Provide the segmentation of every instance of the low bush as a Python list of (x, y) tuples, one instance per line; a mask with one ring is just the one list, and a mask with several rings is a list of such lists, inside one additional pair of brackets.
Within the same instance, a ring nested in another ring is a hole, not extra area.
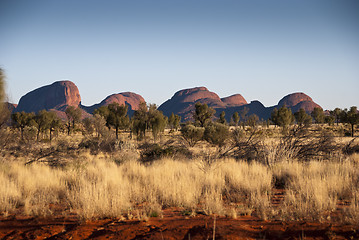
[(190, 147), (194, 147), (196, 144), (198, 142), (203, 139), (203, 137), (205, 129), (202, 127), (197, 127), (191, 124), (187, 124), (181, 128), (182, 137)]
[(146, 143), (139, 146), (140, 152), (140, 160), (143, 162), (149, 162), (166, 157), (182, 157), (189, 158), (193, 155), (192, 154), (188, 149), (182, 146), (162, 146), (159, 144), (152, 144)]

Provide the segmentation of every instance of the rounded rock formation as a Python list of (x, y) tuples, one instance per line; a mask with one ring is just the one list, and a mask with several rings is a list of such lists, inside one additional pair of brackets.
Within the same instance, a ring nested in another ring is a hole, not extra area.
[(231, 107), (240, 106), (248, 104), (247, 102), (241, 94), (234, 94), (234, 95), (220, 99), (228, 106), (226, 107)]
[(28, 93), (21, 98), (18, 105), (16, 109), (17, 112), (25, 111), (26, 112), (37, 112), (44, 109), (48, 110), (52, 109), (64, 111), (68, 106), (73, 106), (78, 107), (81, 101), (81, 97), (79, 91), (77, 87), (73, 82), (67, 80), (65, 81), (57, 81), (50, 85), (43, 86)]
[(120, 105), (128, 105), (130, 106), (132, 110), (138, 110), (139, 106), (142, 102), (145, 102), (144, 98), (142, 96), (135, 93), (129, 92), (123, 92), (125, 93), (120, 93), (111, 95), (104, 99), (100, 104), (102, 106), (107, 105), (111, 103), (117, 103)]
[(302, 108), (308, 113), (312, 112), (315, 107), (317, 107), (322, 108), (312, 100), (312, 98), (305, 94), (301, 92), (297, 93), (293, 93), (286, 96), (282, 98), (279, 102), (277, 106), (279, 108), (284, 105), (289, 108), (291, 108), (292, 112), (294, 113), (298, 111)]
[(132, 113), (136, 110), (138, 110), (139, 106), (142, 102), (145, 102), (144, 98), (140, 95), (132, 92), (125, 92), (121, 93), (113, 94), (105, 98), (104, 100), (97, 104), (95, 104), (91, 106), (81, 106), (84, 110), (91, 114), (95, 111), (94, 110), (102, 106), (106, 106), (112, 103), (117, 103), (120, 105), (126, 105), (128, 106), (129, 114), (132, 115)]
[(288, 107), (292, 107), (303, 101), (309, 101), (313, 102), (312, 98), (305, 94), (301, 92), (297, 92), (299, 93), (294, 93), (287, 95), (280, 100), (278, 104), (278, 106), (282, 106), (285, 105)]

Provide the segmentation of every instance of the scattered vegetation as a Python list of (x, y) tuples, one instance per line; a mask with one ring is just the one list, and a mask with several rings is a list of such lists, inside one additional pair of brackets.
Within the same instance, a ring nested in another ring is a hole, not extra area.
[[(63, 214), (75, 213), (82, 219), (104, 218), (108, 217), (145, 219), (149, 217), (161, 217), (163, 208), (179, 207), (184, 215), (213, 214), (232, 216), (253, 215), (263, 219), (325, 221), (359, 224), (358, 206), (359, 186), (359, 145), (356, 137), (359, 115), (356, 107), (326, 113), (317, 108), (310, 115), (302, 109), (294, 114), (285, 105), (271, 114), (272, 125), (254, 115), (248, 115), (248, 108), (233, 114), (231, 123), (227, 122), (223, 112), (218, 119), (214, 119), (214, 110), (205, 104), (196, 103), (192, 121), (180, 125), (180, 117), (173, 114), (167, 119), (155, 106), (142, 103), (130, 119), (127, 107), (113, 104), (95, 110), (94, 115), (81, 121), (81, 109), (68, 107), (66, 111), (66, 119), (62, 120), (53, 112), (43, 111), (36, 113), (15, 113), (3, 120), (0, 129), (1, 148), (0, 153), (0, 215), (21, 213), (36, 216), (46, 216), (54, 214), (60, 208)], [(282, 192), (282, 200), (275, 201), (278, 191)], [(0, 71), (0, 88), (4, 84), (3, 75)], [(0, 97), (4, 98), (2, 88)]]

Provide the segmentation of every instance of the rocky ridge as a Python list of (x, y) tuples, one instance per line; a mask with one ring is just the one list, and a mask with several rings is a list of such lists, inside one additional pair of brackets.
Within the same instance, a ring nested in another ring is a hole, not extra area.
[[(239, 112), (246, 110), (248, 116), (255, 114), (261, 119), (269, 119), (271, 111), (275, 108), (279, 108), (284, 105), (290, 108), (293, 113), (302, 108), (309, 113), (316, 107), (321, 107), (313, 101), (311, 97), (301, 92), (293, 93), (282, 98), (276, 106), (266, 107), (260, 102), (255, 100), (248, 103), (242, 95), (236, 94), (226, 97), (221, 98), (214, 92), (209, 91), (206, 87), (193, 87), (195, 88), (184, 89), (177, 92), (169, 99), (158, 107), (167, 117), (172, 113), (180, 115), (183, 121), (191, 120), (194, 107), (197, 102), (205, 103), (216, 110), (217, 118), (221, 112), (225, 111), (227, 120), (229, 121), (234, 112)], [(32, 91), (23, 96), (20, 100), (18, 106), (14, 105), (14, 111), (37, 112), (44, 109), (56, 112), (61, 118), (65, 117), (64, 112), (68, 106), (80, 107), (83, 111), (83, 117), (88, 117), (97, 108), (115, 102), (120, 105), (124, 104), (128, 106), (130, 116), (134, 112), (145, 99), (140, 95), (132, 92), (124, 92), (110, 95), (99, 103), (91, 106), (85, 106), (81, 104), (81, 97), (78, 88), (73, 82), (67, 80), (65, 81), (57, 81), (50, 85), (43, 86)]]

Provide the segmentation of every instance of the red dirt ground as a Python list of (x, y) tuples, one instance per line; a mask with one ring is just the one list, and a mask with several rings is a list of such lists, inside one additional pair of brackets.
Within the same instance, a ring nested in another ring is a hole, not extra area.
[(214, 216), (198, 215), (194, 217), (187, 217), (182, 215), (180, 211), (173, 208), (164, 210), (162, 218), (157, 217), (151, 218), (147, 221), (129, 220), (124, 221), (113, 219), (108, 219), (93, 221), (81, 221), (77, 219), (75, 215), (64, 217), (39, 218), (20, 216), (19, 215), (0, 218), (0, 238), (3, 239), (189, 239), (193, 240), (198, 239), (213, 239), (213, 231), (215, 228), (215, 239), (359, 239), (359, 227), (350, 225), (338, 225), (326, 223), (294, 222), (270, 221), (264, 221), (252, 216), (242, 216), (236, 219), (225, 217), (217, 217), (214, 222)]

